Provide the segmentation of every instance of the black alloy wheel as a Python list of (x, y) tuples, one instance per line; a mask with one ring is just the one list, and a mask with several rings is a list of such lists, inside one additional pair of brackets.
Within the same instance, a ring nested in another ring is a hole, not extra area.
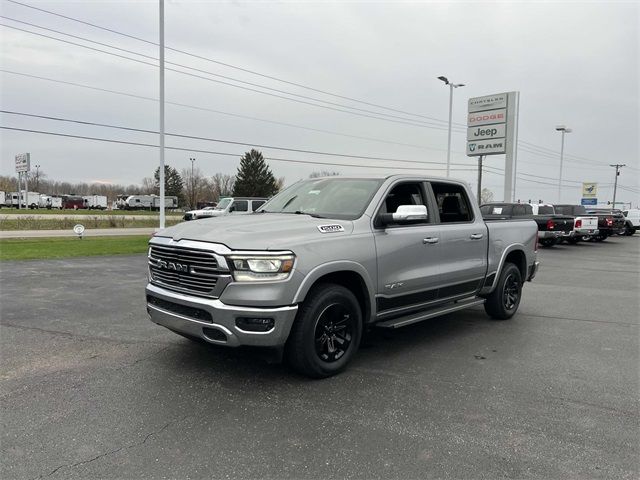
[(499, 279), (495, 288), (486, 298), (484, 306), (486, 313), (492, 318), (498, 320), (506, 320), (512, 317), (517, 311), (520, 303), (523, 283), (521, 272), (515, 264), (511, 263), (506, 263), (501, 272)]
[(520, 281), (513, 272), (506, 277), (503, 290), (503, 302), (506, 310), (510, 311), (514, 309), (518, 305), (521, 291), (520, 293), (521, 288)]
[(319, 316), (316, 324), (314, 337), (315, 339), (315, 349), (316, 353), (321, 360), (329, 363), (334, 362), (342, 358), (349, 348), (352, 342), (354, 326), (353, 313), (343, 304), (334, 303), (326, 307)]
[(323, 283), (313, 287), (299, 308), (285, 347), (285, 357), (289, 365), (298, 372), (312, 378), (324, 378), (337, 374), (345, 368), (358, 350), (363, 330), (363, 321), (361, 307), (352, 291), (342, 285)]

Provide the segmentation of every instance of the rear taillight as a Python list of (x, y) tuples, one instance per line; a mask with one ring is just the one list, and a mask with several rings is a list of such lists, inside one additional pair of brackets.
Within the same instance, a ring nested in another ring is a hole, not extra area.
[(577, 219), (575, 222), (575, 227), (577, 228), (581, 228), (582, 226), (582, 221), (581, 219)]
[(553, 230), (554, 228), (554, 223), (551, 219), (547, 221), (547, 230)]
[(613, 224), (613, 219), (611, 218), (606, 218), (607, 227), (608, 226), (612, 226)]

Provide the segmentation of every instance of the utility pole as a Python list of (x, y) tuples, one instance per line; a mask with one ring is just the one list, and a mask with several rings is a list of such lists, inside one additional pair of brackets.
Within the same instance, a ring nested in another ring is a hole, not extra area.
[(610, 166), (615, 168), (616, 169), (616, 173), (614, 183), (613, 204), (612, 209), (615, 209), (616, 202), (617, 186), (617, 182), (619, 174), (619, 169), (626, 166), (626, 164), (610, 164)]
[(561, 137), (560, 165), (559, 179), (558, 184), (558, 203), (562, 203), (561, 195), (562, 189), (562, 184), (563, 162), (564, 151), (565, 133), (571, 133), (572, 129), (568, 128), (564, 125), (558, 125), (555, 129), (561, 132), (562, 136)]
[(35, 189), (38, 193), (39, 191), (39, 170), (40, 166), (38, 163), (36, 166), (35, 164), (36, 172), (36, 187)]
[(462, 87), (466, 84), (456, 84), (448, 80), (447, 77), (439, 76), (438, 79), (442, 81), (449, 86), (450, 93), (449, 98), (449, 107), (448, 130), (448, 143), (447, 154), (446, 173), (446, 177), (449, 178), (450, 176), (450, 164), (451, 148), (452, 126), (452, 116), (453, 96), (453, 92), (454, 88)]
[(477, 197), (478, 205), (482, 204), (481, 194), (482, 190), (482, 179), (483, 159), (483, 155), (478, 156), (478, 174)]
[(165, 80), (164, 82), (165, 68), (164, 27), (164, 0), (159, 0), (159, 98), (160, 148), (159, 185), (160, 202), (159, 211), (159, 229), (165, 229)]
[(196, 198), (195, 187), (194, 168), (194, 164), (196, 160), (196, 158), (191, 158), (188, 160), (190, 160), (192, 164), (191, 169), (191, 205), (192, 209), (196, 209)]

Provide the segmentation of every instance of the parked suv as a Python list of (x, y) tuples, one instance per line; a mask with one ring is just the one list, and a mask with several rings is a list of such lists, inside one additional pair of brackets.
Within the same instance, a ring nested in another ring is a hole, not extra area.
[(276, 348), (297, 371), (314, 378), (330, 376), (344, 369), (357, 351), (363, 330), (373, 327), (393, 329), (481, 304), (492, 318), (504, 320), (512, 317), (519, 307), (524, 282), (536, 276), (536, 225), (531, 219), (484, 222), (476, 202), (465, 183), (445, 179), (398, 175), (386, 177), (332, 177), (303, 180), (284, 190), (251, 215), (229, 216), (211, 221), (184, 222), (157, 232), (149, 242), (149, 283), (146, 288), (147, 309), (152, 321), (189, 338), (225, 346), (249, 345)]
[(204, 209), (188, 211), (184, 216), (184, 220), (193, 220), (203, 218), (223, 216), (233, 214), (248, 214), (254, 212), (266, 202), (268, 198), (250, 197), (226, 197), (221, 199), (216, 207), (205, 207)]

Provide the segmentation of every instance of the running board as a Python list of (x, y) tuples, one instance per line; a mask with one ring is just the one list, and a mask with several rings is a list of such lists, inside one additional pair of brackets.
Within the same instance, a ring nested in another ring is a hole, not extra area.
[(402, 327), (425, 320), (475, 306), (484, 304), (486, 299), (480, 298), (473, 298), (475, 299), (459, 301), (452, 304), (448, 304), (435, 309), (421, 312), (381, 322), (375, 324), (376, 327), (393, 329)]

